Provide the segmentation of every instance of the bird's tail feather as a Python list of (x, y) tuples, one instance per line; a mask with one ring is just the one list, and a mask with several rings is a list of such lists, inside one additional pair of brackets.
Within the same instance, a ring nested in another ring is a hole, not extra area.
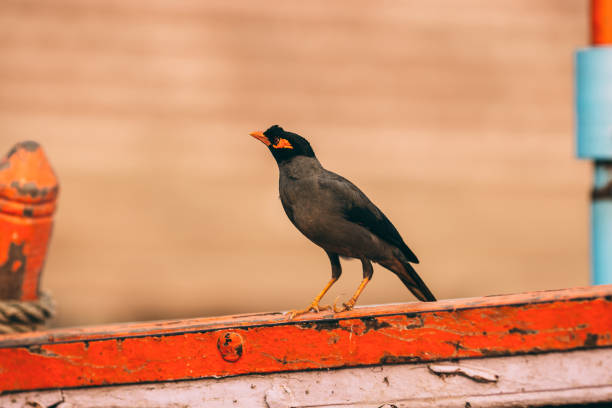
[(407, 262), (402, 262), (406, 274), (396, 273), (400, 279), (409, 290), (421, 301), (436, 301), (435, 297), (411, 265)]

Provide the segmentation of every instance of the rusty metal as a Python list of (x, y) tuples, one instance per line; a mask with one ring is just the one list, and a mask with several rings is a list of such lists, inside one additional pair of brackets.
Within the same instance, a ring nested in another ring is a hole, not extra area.
[(218, 339), (217, 343), (217, 347), (222, 357), (226, 361), (231, 362), (235, 362), (239, 360), (242, 356), (244, 352), (245, 344), (243, 338), (239, 333), (233, 332), (222, 332)]
[[(9, 391), (226, 377), (244, 374), (302, 371), (402, 363), (431, 363), (449, 360), (519, 355), (612, 347), (612, 284), (587, 288), (479, 298), (358, 308), (350, 312), (307, 314), (289, 322), (284, 314), (267, 314), (57, 330), (0, 337), (0, 391)], [(229, 351), (243, 344), (243, 354), (237, 361), (225, 360), (220, 346), (228, 338)]]
[(58, 191), (57, 179), (41, 147), (35, 142), (28, 141), (16, 144), (0, 162), (0, 299), (8, 300), (33, 301), (40, 298), (40, 280), (53, 223), (52, 217), (55, 210)]

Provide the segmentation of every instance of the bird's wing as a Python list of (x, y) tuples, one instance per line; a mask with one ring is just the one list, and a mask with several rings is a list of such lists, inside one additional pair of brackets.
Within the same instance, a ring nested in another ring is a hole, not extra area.
[(355, 185), (341, 176), (335, 173), (327, 171), (325, 175), (321, 177), (319, 183), (321, 187), (332, 190), (336, 196), (341, 199), (343, 215), (347, 220), (362, 226), (378, 237), (386, 242), (399, 248), (409, 261), (415, 263), (420, 263), (416, 256), (404, 242), (398, 231), (379, 208), (369, 200), (367, 196)]

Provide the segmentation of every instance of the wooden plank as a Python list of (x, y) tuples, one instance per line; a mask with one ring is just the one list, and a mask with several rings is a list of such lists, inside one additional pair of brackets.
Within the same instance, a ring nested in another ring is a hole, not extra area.
[[(60, 408), (91, 407), (196, 407), (219, 408), (232, 407), (273, 408), (304, 407), (404, 407), (409, 408), (505, 407), (592, 403), (612, 401), (612, 348), (520, 356), (488, 358), (431, 364), (426, 363), (354, 368), (339, 370), (255, 375), (216, 379), (77, 389), (28, 392), (0, 396), (0, 407), (19, 408), (26, 406), (56, 406)], [(455, 374), (440, 375), (441, 368), (451, 367)]]
[(425, 303), (415, 303), (366, 307), (342, 314), (325, 313), (307, 315), (289, 322), (284, 314), (233, 316), (218, 318), (99, 327), (5, 336), (0, 339), (0, 391), (11, 391), (225, 377), (236, 375), (336, 368), (386, 364), (430, 362), (455, 359), (515, 355), (607, 347), (612, 346), (612, 284), (596, 287)]

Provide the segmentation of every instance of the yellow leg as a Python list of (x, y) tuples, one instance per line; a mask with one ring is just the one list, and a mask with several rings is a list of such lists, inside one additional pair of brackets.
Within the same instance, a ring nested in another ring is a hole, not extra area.
[(330, 310), (332, 306), (320, 306), (319, 303), (322, 298), (336, 281), (339, 279), (337, 278), (332, 278), (327, 284), (322, 291), (318, 294), (310, 305), (306, 308), (301, 310), (297, 310), (291, 311), (289, 317), (289, 321), (296, 317), (303, 314), (309, 313), (310, 311), (319, 312), (322, 310)]
[(351, 310), (354, 306), (357, 300), (369, 282), (371, 278), (367, 277), (362, 280), (361, 284), (360, 285), (354, 294), (348, 302), (343, 304), (344, 308), (338, 309), (334, 304), (334, 312), (339, 313), (339, 312)]

